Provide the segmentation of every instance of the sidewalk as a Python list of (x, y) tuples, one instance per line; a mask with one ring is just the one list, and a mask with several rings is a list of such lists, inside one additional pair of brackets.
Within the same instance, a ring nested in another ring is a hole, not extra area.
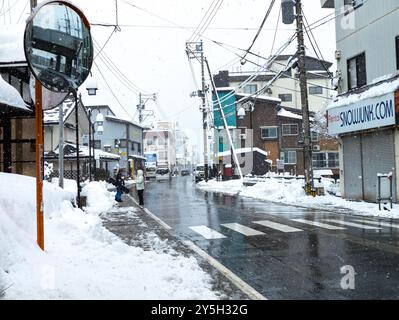
[(117, 236), (128, 245), (139, 247), (147, 251), (154, 250), (158, 252), (170, 252), (177, 255), (181, 254), (186, 257), (194, 257), (202, 269), (209, 274), (213, 281), (213, 290), (220, 293), (220, 300), (245, 300), (250, 298), (238, 288), (221, 273), (212, 266), (204, 259), (189, 248), (180, 240), (169, 232), (134, 202), (131, 195), (122, 195), (123, 202), (120, 205), (101, 215), (104, 227)]

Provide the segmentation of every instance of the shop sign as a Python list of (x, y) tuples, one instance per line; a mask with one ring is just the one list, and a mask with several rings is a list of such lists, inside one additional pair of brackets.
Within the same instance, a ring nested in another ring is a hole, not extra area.
[(329, 134), (339, 134), (376, 128), (395, 124), (396, 113), (395, 102), (395, 93), (390, 93), (381, 96), (360, 100), (354, 103), (340, 107), (332, 108), (327, 111), (328, 129)]

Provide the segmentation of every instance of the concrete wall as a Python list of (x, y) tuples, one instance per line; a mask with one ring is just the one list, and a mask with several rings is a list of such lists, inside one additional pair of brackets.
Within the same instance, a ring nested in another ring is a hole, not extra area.
[[(338, 68), (342, 73), (342, 83), (340, 89), (341, 93), (348, 91), (347, 70), (347, 60), (352, 58), (357, 55), (365, 52), (366, 58), (367, 85), (371, 83), (376, 79), (386, 75), (390, 75), (397, 72), (396, 60), (395, 37), (399, 36), (399, 30), (398, 26), (399, 16), (399, 6), (397, 0), (368, 0), (361, 6), (352, 11), (352, 13), (338, 17), (336, 23), (337, 49), (341, 51), (341, 58), (338, 62)], [(336, 14), (341, 14), (343, 11), (344, 0), (335, 0), (335, 6)]]

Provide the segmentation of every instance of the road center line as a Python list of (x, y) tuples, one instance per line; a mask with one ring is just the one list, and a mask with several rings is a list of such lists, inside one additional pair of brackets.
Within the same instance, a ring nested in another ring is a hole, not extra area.
[(184, 241), (184, 244), (188, 246), (189, 248), (207, 261), (211, 265), (224, 275), (228, 279), (243, 292), (248, 295), (249, 298), (253, 300), (267, 300), (267, 298), (265, 297), (249, 285), (230, 270), (223, 265), (204, 251), (200, 248), (190, 241)]

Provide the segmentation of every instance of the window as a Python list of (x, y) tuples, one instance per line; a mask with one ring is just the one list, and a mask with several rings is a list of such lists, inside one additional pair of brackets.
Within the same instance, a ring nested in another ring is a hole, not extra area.
[(313, 160), (313, 167), (316, 168), (339, 168), (339, 153), (337, 152), (320, 152), (318, 153), (314, 153), (312, 154)]
[(104, 146), (104, 151), (107, 152), (111, 152), (111, 146)]
[(297, 162), (297, 156), (296, 151), (284, 151), (282, 152), (281, 153), (281, 160), (283, 160), (285, 164), (296, 164)]
[(94, 140), (94, 148), (97, 149), (101, 149), (101, 140)]
[(135, 143), (133, 142), (131, 146), (131, 150), (134, 151), (135, 151)]
[(347, 61), (348, 77), (348, 90), (358, 88), (367, 84), (366, 69), (366, 60), (365, 53), (363, 53)]
[(153, 141), (151, 140), (147, 140), (147, 144), (148, 146), (153, 145)]
[(257, 93), (257, 85), (255, 84), (248, 84), (250, 85), (246, 85), (244, 88), (244, 93), (251, 94), (255, 93), (256, 91)]
[(338, 168), (339, 166), (339, 153), (337, 152), (331, 152), (327, 154), (328, 156), (328, 167), (331, 168)]
[(318, 142), (320, 140), (319, 133), (315, 131), (311, 131), (311, 141), (314, 142)]
[(310, 86), (309, 89), (309, 94), (314, 95), (318, 95), (323, 94), (323, 88), (319, 86)]
[(284, 102), (292, 102), (293, 96), (292, 98), (292, 94), (279, 94), (278, 97)]
[(285, 136), (298, 135), (298, 124), (283, 124), (282, 127), (282, 135)]
[(277, 129), (279, 128), (275, 127), (264, 127), (262, 128), (261, 129), (261, 137), (264, 139), (274, 139), (278, 137)]
[(141, 143), (137, 143), (138, 149), (137, 150), (140, 154), (141, 152)]
[(316, 168), (326, 168), (327, 166), (327, 154), (325, 153), (314, 153), (312, 154), (313, 162), (313, 167)]
[(395, 40), (396, 42), (396, 56), (397, 66), (397, 70), (399, 70), (399, 36), (397, 36)]

